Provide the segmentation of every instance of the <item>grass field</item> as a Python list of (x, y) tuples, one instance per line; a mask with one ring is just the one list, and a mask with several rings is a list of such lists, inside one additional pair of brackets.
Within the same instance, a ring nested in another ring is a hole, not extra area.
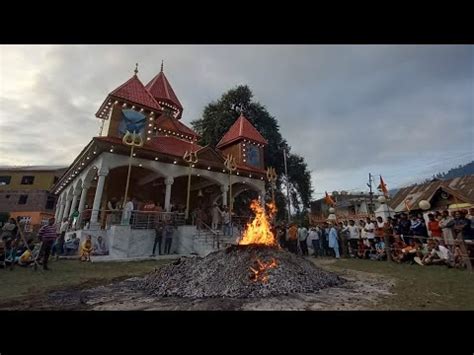
[[(395, 280), (395, 285), (391, 291), (395, 294), (384, 299), (375, 309), (396, 310), (474, 310), (474, 273), (439, 266), (423, 267), (417, 265), (399, 264), (366, 260), (344, 259), (337, 260), (327, 259), (320, 265), (329, 270), (342, 272), (348, 269), (376, 274)], [(0, 305), (15, 300), (39, 298), (50, 291), (71, 288), (86, 288), (108, 283), (108, 282), (146, 274), (156, 267), (170, 262), (171, 260), (97, 263), (80, 263), (76, 260), (61, 260), (49, 263), (53, 271), (45, 272), (17, 267), (12, 271), (0, 269)]]
[(59, 262), (51, 261), (49, 265), (52, 271), (39, 271), (34, 272), (31, 268), (15, 267), (13, 271), (0, 269), (0, 303), (18, 298), (31, 297), (53, 290), (79, 286), (83, 287), (92, 286), (103, 284), (112, 280), (129, 278), (130, 277), (143, 275), (152, 270), (156, 266), (164, 265), (171, 260), (149, 261), (114, 262), (88, 263), (81, 263), (76, 260), (60, 260)]
[(418, 265), (402, 264), (354, 259), (341, 259), (325, 267), (337, 272), (345, 269), (349, 269), (372, 273), (390, 277), (396, 282), (392, 290), (394, 296), (387, 298), (384, 302), (377, 306), (377, 309), (410, 310), (474, 310), (474, 274), (464, 270), (450, 269), (443, 266), (429, 266), (423, 267)]

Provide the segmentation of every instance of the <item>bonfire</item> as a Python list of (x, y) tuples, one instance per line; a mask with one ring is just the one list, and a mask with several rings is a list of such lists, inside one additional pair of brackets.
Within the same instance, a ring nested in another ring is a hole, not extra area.
[(181, 258), (174, 263), (161, 268), (148, 275), (140, 285), (152, 295), (162, 297), (179, 297), (198, 298), (213, 297), (256, 298), (291, 294), (316, 292), (323, 288), (335, 286), (343, 281), (336, 275), (316, 267), (314, 263), (300, 256), (287, 252), (280, 247), (274, 234), (270, 222), (276, 212), (274, 204), (267, 204), (267, 212), (258, 200), (253, 200), (250, 207), (255, 215), (254, 219), (247, 225), (238, 243), (223, 250), (213, 252), (205, 257)]

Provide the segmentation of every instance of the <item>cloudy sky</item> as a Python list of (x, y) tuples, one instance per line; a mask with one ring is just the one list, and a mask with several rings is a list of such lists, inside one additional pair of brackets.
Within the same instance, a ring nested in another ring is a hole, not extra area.
[(0, 46), (0, 165), (69, 164), (99, 130), (99, 120), (93, 115), (108, 93), (132, 76), (135, 63), (139, 62), (139, 77), (146, 84), (160, 69), (161, 59), (165, 60), (165, 72), (184, 107), (183, 121), (187, 123), (199, 117), (207, 103), (220, 97), (223, 92), (240, 84), (248, 84), (255, 96), (278, 120), (282, 133), (295, 152), (304, 156), (311, 169), (316, 198), (326, 190), (365, 191), (369, 172), (382, 175), (391, 189), (474, 160), (474, 46), (389, 46), (373, 45), (223, 46), (96, 46)]

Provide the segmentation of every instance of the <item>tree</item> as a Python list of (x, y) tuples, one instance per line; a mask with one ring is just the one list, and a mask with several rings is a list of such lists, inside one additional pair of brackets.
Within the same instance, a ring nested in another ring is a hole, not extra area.
[(239, 116), (241, 111), (269, 143), (265, 149), (265, 156), (266, 166), (274, 167), (278, 175), (276, 197), (275, 197), (278, 210), (277, 219), (284, 219), (286, 214), (286, 193), (282, 193), (282, 188), (284, 169), (283, 151), (285, 148), (288, 154), (287, 159), (291, 202), (297, 213), (302, 211), (309, 206), (312, 192), (310, 173), (303, 157), (291, 153), (291, 148), (281, 134), (277, 121), (267, 110), (263, 105), (252, 100), (253, 95), (248, 86), (244, 85), (230, 90), (222, 95), (218, 101), (209, 103), (205, 108), (201, 118), (192, 122), (192, 126), (201, 136), (200, 144), (215, 146)]

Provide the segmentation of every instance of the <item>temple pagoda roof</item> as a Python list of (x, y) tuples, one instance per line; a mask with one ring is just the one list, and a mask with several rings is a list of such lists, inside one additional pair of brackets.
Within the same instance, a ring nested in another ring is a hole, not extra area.
[(160, 103), (165, 106), (169, 105), (173, 110), (178, 111), (177, 119), (178, 119), (182, 116), (183, 107), (180, 102), (165, 75), (163, 71), (163, 64), (161, 70), (145, 87), (158, 103)]
[(139, 105), (152, 111), (160, 111), (163, 109), (159, 104), (145, 87), (135, 74), (127, 81), (108, 94), (107, 98), (105, 100), (97, 112), (95, 117), (101, 118), (105, 118), (107, 113), (111, 106), (113, 101), (117, 99), (121, 100), (125, 100), (130, 103)]
[(265, 145), (269, 143), (268, 142), (249, 121), (242, 113), (239, 117), (225, 134), (219, 142), (216, 147), (221, 148), (238, 141), (242, 139), (247, 139), (256, 143)]
[(160, 129), (165, 132), (169, 130), (182, 134), (182, 138), (188, 137), (192, 139), (196, 139), (200, 137), (200, 135), (190, 128), (188, 127), (177, 119), (176, 118), (164, 115), (159, 116), (155, 121), (155, 125), (160, 131)]

